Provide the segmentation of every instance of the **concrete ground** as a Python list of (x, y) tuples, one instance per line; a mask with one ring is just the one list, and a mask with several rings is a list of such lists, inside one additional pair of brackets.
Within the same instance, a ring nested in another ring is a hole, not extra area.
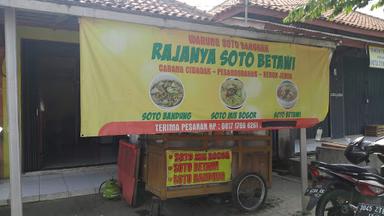
[[(23, 174), (21, 178), (23, 202), (34, 202), (52, 200), (93, 194), (98, 193), (98, 190), (101, 183), (110, 178), (116, 178), (117, 169), (116, 165), (105, 165), (101, 166), (87, 167), (80, 168), (56, 170), (45, 171)], [(9, 189), (10, 187), (9, 180), (0, 180), (0, 206), (7, 205), (9, 201), (10, 194)]]
[[(273, 186), (268, 192), (268, 196), (266, 202), (259, 211), (244, 214), (231, 205), (230, 196), (227, 200), (225, 196), (219, 197), (215, 196), (194, 198), (177, 199), (167, 200), (163, 205), (163, 216), (225, 216), (257, 216), (292, 216), (301, 215), (300, 211), (300, 184), (298, 179), (281, 177), (277, 175), (273, 175)], [(149, 212), (151, 200), (149, 196), (144, 205), (137, 208), (131, 208), (123, 201), (107, 201), (102, 199), (97, 195), (90, 195), (70, 198), (24, 204), (24, 215), (27, 216), (110, 216), (149, 216)], [(0, 216), (9, 216), (10, 212), (9, 207), (0, 207)]]

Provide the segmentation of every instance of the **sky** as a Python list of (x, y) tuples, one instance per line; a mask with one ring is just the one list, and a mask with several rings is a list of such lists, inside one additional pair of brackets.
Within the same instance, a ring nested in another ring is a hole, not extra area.
[(384, 19), (384, 7), (382, 7), (373, 11), (370, 10), (371, 5), (375, 2), (377, 1), (372, 1), (368, 6), (364, 8), (359, 10), (360, 12), (368, 14), (374, 16)]
[(203, 10), (209, 10), (215, 6), (225, 1), (223, 0), (177, 0), (183, 2), (184, 2), (190, 5), (195, 6), (200, 9)]
[[(223, 2), (225, 0), (178, 0), (188, 4), (191, 5), (198, 7), (199, 9), (206, 10), (206, 11)], [(384, 9), (383, 7), (378, 9), (374, 11), (370, 11), (370, 5), (377, 0), (375, 0), (371, 2), (371, 4), (364, 8), (359, 10), (360, 12), (364, 13), (384, 19)]]

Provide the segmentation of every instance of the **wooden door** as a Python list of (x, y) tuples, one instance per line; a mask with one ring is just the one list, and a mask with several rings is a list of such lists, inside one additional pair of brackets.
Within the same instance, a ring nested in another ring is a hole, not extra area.
[(74, 148), (78, 145), (79, 139), (79, 90), (78, 85), (79, 63), (79, 48), (77, 44), (62, 43), (32, 40), (22, 40), (22, 105), (23, 109), (22, 118), (23, 140), (23, 162), (24, 171), (31, 171), (38, 170), (52, 161), (59, 161), (73, 156)]

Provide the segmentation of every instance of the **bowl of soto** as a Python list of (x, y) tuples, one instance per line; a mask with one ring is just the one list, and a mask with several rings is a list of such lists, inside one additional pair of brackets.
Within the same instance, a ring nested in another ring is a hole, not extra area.
[(220, 96), (221, 100), (226, 106), (227, 107), (231, 109), (237, 109), (241, 108), (244, 104), (246, 100), (247, 97), (244, 84), (240, 79), (230, 77), (232, 78), (228, 78), (221, 84), (220, 91)]
[(182, 83), (180, 79), (171, 74), (165, 73), (159, 75), (155, 77), (151, 83), (149, 91), (150, 97), (153, 103), (157, 106), (162, 109), (169, 110), (175, 108), (182, 103), (184, 96), (184, 88)]

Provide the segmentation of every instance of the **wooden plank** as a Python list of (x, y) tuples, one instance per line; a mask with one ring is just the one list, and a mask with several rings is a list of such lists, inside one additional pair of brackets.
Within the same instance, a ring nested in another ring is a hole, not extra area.
[(341, 148), (329, 147), (328, 147), (321, 146), (317, 148), (328, 149), (340, 151), (344, 151), (345, 150)]
[(336, 148), (345, 149), (346, 147), (346, 145), (342, 144), (335, 143), (329, 142), (325, 142), (320, 145), (324, 147), (329, 147)]
[(227, 183), (212, 185), (208, 184), (197, 187), (187, 188), (189, 187), (172, 188), (168, 188), (166, 198), (174, 198), (192, 196), (204, 195), (213, 194), (217, 194), (231, 192), (232, 190), (232, 184), (233, 183), (229, 182)]
[(365, 128), (365, 135), (368, 136), (383, 136), (384, 134), (384, 125), (367, 125)]
[(165, 151), (161, 150), (157, 152), (153, 150), (158, 148), (153, 145), (149, 145), (148, 148), (148, 163), (146, 168), (148, 169), (147, 176), (146, 186), (147, 190), (160, 197), (160, 198), (165, 197), (166, 189), (166, 168)]
[(240, 147), (242, 148), (237, 147), (233, 148), (232, 152), (245, 152), (249, 153), (254, 152), (270, 152), (272, 150), (271, 147), (267, 146), (262, 146), (264, 147)]

